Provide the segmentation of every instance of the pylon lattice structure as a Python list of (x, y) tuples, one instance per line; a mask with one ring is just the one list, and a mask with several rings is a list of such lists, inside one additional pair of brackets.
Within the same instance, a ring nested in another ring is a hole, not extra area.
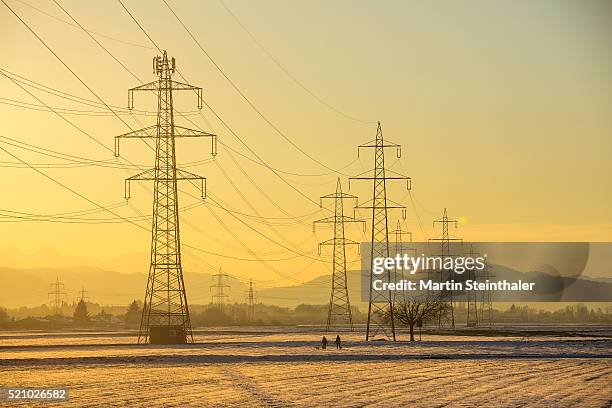
[[(394, 209), (402, 209), (402, 219), (406, 216), (405, 207), (387, 198), (387, 180), (405, 180), (408, 191), (411, 187), (411, 179), (385, 168), (385, 148), (396, 148), (397, 159), (401, 157), (401, 146), (384, 140), (380, 122), (378, 122), (376, 137), (373, 141), (358, 146), (358, 153), (363, 148), (374, 148), (374, 164), (373, 174), (366, 176), (368, 172), (349, 178), (349, 190), (350, 188), (350, 180), (373, 180), (373, 199), (355, 207), (357, 209), (367, 209), (372, 211), (371, 252), (371, 259), (382, 257), (389, 258), (389, 240), (388, 211)], [(368, 313), (366, 332), (366, 341), (374, 339), (376, 335), (380, 334), (395, 341), (396, 337), (393, 304), (393, 296), (390, 291), (373, 291), (372, 284), (374, 274), (370, 268), (370, 279)], [(392, 283), (392, 272), (388, 271), (387, 281)]]
[[(466, 291), (467, 305), (467, 319), (466, 323), (467, 327), (478, 327), (479, 323), (478, 306), (477, 292), (472, 290)], [(466, 279), (469, 280), (476, 281), (478, 278), (476, 269), (467, 269), (466, 272)], [(468, 254), (472, 259), (477, 255), (474, 251), (473, 244), (470, 245), (470, 250)]]
[(59, 281), (59, 277), (56, 277), (56, 281), (50, 284), (51, 288), (49, 295), (51, 298), (50, 302), (52, 306), (53, 313), (56, 315), (61, 315), (62, 297), (66, 295), (65, 288), (64, 284)]
[(363, 223), (365, 228), (365, 222), (352, 217), (344, 215), (344, 199), (351, 199), (357, 200), (356, 196), (342, 192), (340, 179), (338, 177), (336, 191), (337, 192), (320, 197), (322, 208), (323, 206), (323, 200), (330, 199), (334, 200), (334, 215), (329, 217), (314, 221), (313, 228), (318, 224), (333, 224), (334, 232), (333, 238), (319, 243), (319, 255), (321, 252), (321, 247), (328, 245), (333, 246), (333, 260), (332, 283), (331, 293), (326, 326), (327, 332), (333, 327), (349, 327), (353, 332), (353, 325), (352, 314), (347, 283), (346, 266), (346, 245), (359, 245), (359, 242), (350, 240), (345, 237), (345, 223)]
[(231, 287), (225, 283), (228, 278), (228, 274), (222, 273), (221, 268), (217, 274), (211, 276), (216, 279), (216, 283), (210, 286), (213, 292), (212, 299), (212, 303), (217, 307), (219, 311), (223, 312), (225, 308), (225, 305), (230, 295), (225, 294), (225, 289), (229, 289)]
[[(395, 236), (394, 248), (395, 254), (403, 254), (408, 250), (413, 253), (413, 256), (416, 256), (416, 249), (412, 248), (407, 248), (405, 245), (404, 236), (409, 236), (409, 242), (412, 242), (412, 232), (402, 230), (401, 223), (398, 219), (396, 229), (390, 232)], [(398, 277), (397, 271), (395, 271), (394, 281), (398, 282), (405, 279), (404, 273), (404, 269), (401, 269)], [(406, 291), (402, 291), (402, 296), (401, 300), (406, 302)], [(394, 302), (396, 299), (394, 297)]]
[[(490, 289), (485, 291), (480, 291), (480, 309), (479, 314), (480, 320), (479, 322), (481, 326), (493, 326), (492, 305), (491, 293)], [(485, 260), (485, 265), (484, 269), (480, 272), (481, 280), (485, 281), (494, 276), (491, 273), (488, 265)]]
[[(441, 257), (442, 265), (445, 265), (445, 259), (458, 255), (451, 254), (450, 249), (451, 242), (456, 241), (463, 241), (459, 238), (453, 237), (449, 234), (449, 223), (454, 224), (456, 229), (459, 223), (455, 220), (449, 220), (446, 207), (444, 210), (442, 218), (433, 222), (434, 229), (436, 224), (442, 224), (442, 233), (440, 237), (428, 239), (431, 242), (440, 242), (440, 253), (436, 255)], [(455, 327), (453, 291), (451, 290), (441, 292), (442, 301), (443, 300), (447, 301), (449, 305), (449, 314), (438, 313), (438, 327), (441, 327), (449, 325), (453, 328)], [(443, 266), (439, 272), (439, 282), (449, 281), (453, 276), (454, 271), (450, 270), (445, 270)]]
[(255, 294), (253, 288), (253, 282), (251, 278), (249, 281), (249, 287), (247, 297), (247, 318), (250, 323), (254, 322), (255, 312)]
[(79, 301), (81, 301), (86, 302), (86, 298), (85, 294), (86, 292), (83, 286), (80, 292), (80, 297)]
[(153, 70), (159, 79), (128, 90), (128, 108), (133, 110), (133, 94), (137, 91), (151, 91), (157, 94), (158, 106), (157, 124), (115, 137), (115, 155), (119, 156), (119, 140), (126, 138), (155, 139), (155, 167), (125, 180), (125, 198), (129, 199), (131, 181), (150, 180), (154, 181), (152, 233), (150, 267), (139, 333), (138, 342), (184, 343), (193, 340), (191, 325), (182, 269), (181, 258), (177, 180), (188, 180), (192, 183), (199, 183), (204, 199), (206, 189), (205, 178), (177, 168), (176, 163), (175, 141), (176, 137), (212, 137), (212, 156), (216, 155), (216, 135), (175, 125), (173, 113), (173, 91), (194, 91), (198, 97), (198, 108), (202, 107), (202, 88), (175, 81), (171, 78), (175, 71), (175, 59), (169, 60), (165, 50), (162, 55), (153, 58)]

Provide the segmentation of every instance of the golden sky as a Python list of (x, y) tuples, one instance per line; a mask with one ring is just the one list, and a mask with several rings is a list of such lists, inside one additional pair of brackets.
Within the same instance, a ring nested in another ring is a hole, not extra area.
[[(419, 240), (433, 236), (432, 220), (439, 218), (444, 207), (461, 222), (457, 234), (468, 240), (511, 241), (612, 241), (611, 197), (612, 73), (612, 3), (605, 1), (573, 2), (448, 1), (430, 2), (396, 1), (225, 1), (225, 5), (286, 70), (325, 102), (365, 122), (381, 121), (385, 137), (404, 146), (400, 161), (389, 150), (386, 164), (413, 178), (412, 200), (398, 184), (389, 188), (389, 196), (407, 206), (406, 228)], [(284, 183), (269, 170), (221, 146), (216, 161), (187, 168), (208, 178), (209, 196), (248, 216), (236, 219), (210, 201), (182, 212), (182, 242), (207, 252), (184, 248), (185, 270), (210, 272), (221, 266), (226, 272), (280, 286), (330, 272), (326, 264), (317, 261), (316, 242), (330, 237), (331, 229), (312, 232), (311, 221), (328, 215)], [(358, 174), (373, 166), (372, 152), (363, 152), (357, 161), (357, 145), (375, 138), (376, 124), (354, 121), (321, 104), (293, 81), (260, 49), (219, 1), (169, 2), (216, 62), (276, 127), (314, 158), (346, 174)], [(91, 203), (62, 188), (29, 168), (14, 168), (15, 158), (0, 151), (0, 248), (10, 266), (86, 262), (66, 258), (74, 257), (121, 271), (146, 272), (151, 234), (125, 222), (86, 224), (50, 222), (13, 222), (6, 211), (39, 214), (54, 214), (96, 209)], [(192, 84), (203, 87), (205, 100), (255, 152), (274, 168), (306, 176), (281, 173), (290, 184), (318, 203), (318, 196), (334, 192), (337, 176), (296, 150), (250, 108), (200, 50), (161, 1), (124, 1), (156, 42), (176, 58), (178, 68)], [(66, 23), (70, 18), (52, 1), (5, 0), (107, 104), (125, 107), (128, 88), (140, 84), (82, 31)], [(95, 3), (66, 0), (59, 2), (118, 59), (144, 81), (152, 81), (151, 60), (158, 53), (117, 1)], [(0, 68), (53, 88), (91, 100), (97, 100), (24, 26), (5, 6), (0, 4)], [(0, 145), (56, 179), (95, 202), (108, 206), (125, 218), (151, 213), (151, 193), (135, 185), (129, 207), (123, 200), (123, 179), (136, 171), (105, 167), (48, 168), (65, 162), (10, 145), (2, 138)], [(112, 154), (50, 112), (30, 110), (0, 103), (0, 136), (71, 155), (115, 163)], [(114, 116), (64, 115), (111, 150), (114, 136), (131, 130)], [(249, 157), (253, 157), (208, 109), (186, 117), (205, 130), (218, 134), (222, 143)], [(187, 163), (210, 158), (209, 140), (178, 140), (178, 162)], [(41, 104), (9, 80), (0, 78), (0, 102)], [(136, 140), (122, 144), (122, 157), (140, 165), (152, 165), (152, 151)], [(65, 109), (103, 111), (101, 107), (81, 104), (31, 88), (26, 88), (49, 105)], [(187, 113), (196, 110), (194, 94), (175, 94), (176, 108)], [(140, 94), (136, 96), (136, 109), (155, 111), (155, 98)], [(124, 118), (133, 129), (155, 123), (155, 116), (139, 116), (140, 124), (127, 114)], [(352, 191), (365, 201), (372, 192), (364, 185), (352, 184)], [(119, 222), (112, 214), (100, 212), (81, 216)], [(181, 207), (196, 205), (197, 199), (182, 193)], [(368, 239), (358, 228), (347, 231), (354, 240)], [(197, 197), (196, 188), (183, 183), (180, 189)], [(175, 123), (195, 127), (178, 116)], [(390, 215), (390, 225), (395, 226), (398, 214)]]

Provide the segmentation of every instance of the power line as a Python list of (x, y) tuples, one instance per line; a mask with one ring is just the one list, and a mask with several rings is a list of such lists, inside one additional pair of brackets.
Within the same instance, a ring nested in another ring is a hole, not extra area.
[[(221, 68), (205, 49), (179, 17), (168, 3), (166, 0), (162, 0), (163, 2), (185, 30), (215, 67), (231, 85), (247, 103), (271, 128), (282, 137), (297, 150), (314, 162), (327, 169), (339, 174), (347, 176), (348, 175), (326, 165), (305, 151), (275, 125), (264, 115), (235, 83)], [(122, 4), (121, 0), (117, 0)]]
[[(148, 49), (152, 49), (154, 48), (141, 44), (134, 43), (120, 39), (101, 33), (88, 29), (86, 31), (101, 37), (120, 43), (127, 45)], [(50, 13), (48, 13), (22, 0), (15, 0), (38, 12), (51, 18), (55, 20), (76, 28), (80, 28), (79, 27)]]
[[(54, 53), (52, 49), (46, 45), (40, 36), (39, 36), (9, 7), (9, 8), (19, 19), (30, 30), (46, 47), (74, 76), (78, 78), (81, 83), (101, 101), (103, 105), (107, 107), (112, 113), (113, 111), (107, 103), (103, 100), (82, 80), (76, 74), (69, 66), (62, 61), (56, 53)], [(97, 140), (89, 135), (77, 126), (71, 122), (69, 121), (60, 114), (59, 113), (54, 111), (56, 114), (76, 128), (83, 133), (87, 135), (100, 144)], [(29, 93), (35, 98), (44, 104), (44, 102), (40, 101), (41, 100), (37, 98), (28, 91), (24, 89), (25, 91)], [(28, 167), (33, 168), (30, 164), (23, 161), (22, 160), (23, 163), (28, 165)], [(129, 127), (126, 122), (122, 120), (123, 124), (124, 123)], [(105, 146), (101, 144), (104, 147), (108, 150), (111, 150)], [(44, 173), (39, 171), (39, 173), (40, 173), (44, 175)], [(71, 190), (72, 191), (78, 194), (78, 192)], [(6, 2), (3, 1), (3, 2), (6, 6)], [(51, 106), (48, 108), (52, 110)], [(118, 117), (116, 114), (114, 115)], [(57, 180), (52, 180), (55, 181)]]
[(57, 60), (67, 69), (71, 72), (73, 76), (95, 96), (101, 102), (105, 105), (108, 110), (112, 112), (115, 116), (129, 128), (132, 128), (121, 117), (91, 88), (64, 62), (30, 26), (8, 5), (5, 0), (0, 0), (12, 13), (16, 18), (20, 20), (25, 27), (43, 44), (48, 51), (52, 53)]
[[(270, 166), (233, 130), (210, 105), (204, 100), (203, 103), (214, 115), (233, 136), (237, 138), (244, 147), (252, 154), (266, 167), (271, 171), (282, 181), (307, 200), (318, 206), (318, 203), (312, 200), (310, 196), (304, 193), (296, 187), (291, 184), (274, 169)], [(121, 0), (118, 1), (127, 13), (156, 48), (161, 51), (161, 50), (157, 44), (140, 23)], [(187, 82), (189, 82), (179, 70), (177, 68), (177, 73)]]
[(296, 84), (318, 102), (342, 116), (354, 121), (365, 124), (370, 124), (377, 123), (374, 121), (362, 120), (350, 115), (327, 102), (307, 87), (282, 65), (255, 36), (240, 20), (232, 10), (227, 6), (223, 0), (219, 0), (219, 2), (223, 7), (231, 16), (236, 22), (248, 35), (257, 46), (269, 57), (272, 62)]
[[(80, 110), (53, 106), (54, 110), (60, 111), (65, 114), (81, 116), (97, 117), (104, 116), (114, 116), (112, 113), (101, 110)], [(50, 112), (51, 110), (41, 105), (30, 103), (23, 101), (6, 98), (0, 98), (0, 103), (6, 105), (24, 109), (45, 112)], [(124, 112), (116, 112), (121, 115), (155, 116), (153, 112), (130, 112), (126, 111)], [(194, 115), (194, 113), (190, 113), (190, 115)]]

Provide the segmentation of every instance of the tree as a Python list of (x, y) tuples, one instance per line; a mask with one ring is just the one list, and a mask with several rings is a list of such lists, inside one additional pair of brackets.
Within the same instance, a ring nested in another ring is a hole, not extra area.
[(75, 325), (83, 326), (89, 324), (89, 316), (86, 304), (82, 298), (77, 305), (74, 312), (73, 317), (73, 321)]
[(394, 306), (394, 317), (403, 324), (409, 327), (410, 333), (410, 341), (414, 341), (414, 327), (418, 322), (422, 322), (426, 320), (437, 316), (441, 313), (444, 314), (449, 310), (449, 306), (447, 302), (442, 301), (438, 298), (427, 294), (415, 296), (411, 299), (405, 299), (404, 301), (396, 302)]
[(135, 299), (129, 306), (125, 316), (125, 322), (128, 324), (138, 324), (140, 321), (142, 314), (142, 310), (139, 304)]

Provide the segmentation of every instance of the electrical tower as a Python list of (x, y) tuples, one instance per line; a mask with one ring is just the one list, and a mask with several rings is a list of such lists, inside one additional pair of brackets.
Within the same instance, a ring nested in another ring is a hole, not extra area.
[(133, 110), (133, 92), (138, 91), (151, 91), (156, 93), (158, 102), (157, 124), (115, 137), (115, 155), (119, 156), (119, 140), (125, 138), (155, 139), (155, 167), (125, 180), (125, 198), (129, 199), (131, 181), (150, 180), (154, 181), (152, 233), (150, 267), (139, 333), (138, 342), (163, 343), (183, 343), (193, 340), (188, 306), (182, 270), (179, 225), (179, 212), (177, 188), (177, 180), (188, 180), (193, 183), (199, 182), (204, 199), (206, 190), (206, 178), (176, 168), (175, 137), (212, 137), (212, 156), (216, 155), (216, 135), (175, 125), (173, 113), (173, 91), (191, 91), (197, 93), (199, 109), (202, 105), (202, 88), (179, 82), (170, 79), (175, 72), (175, 58), (169, 60), (165, 50), (162, 55), (153, 58), (153, 72), (159, 77), (154, 81), (128, 90), (128, 108)]
[[(358, 146), (358, 156), (361, 148), (374, 148), (374, 164), (373, 174), (366, 176), (366, 172), (354, 177), (349, 178), (349, 190), (350, 188), (350, 180), (373, 180), (373, 193), (372, 200), (354, 208), (359, 209), (372, 209), (372, 225), (370, 262), (379, 257), (389, 258), (389, 241), (388, 210), (393, 209), (402, 209), (402, 218), (406, 219), (405, 207), (394, 202), (387, 197), (387, 180), (405, 180), (408, 191), (411, 187), (411, 179), (385, 168), (385, 148), (395, 148), (397, 158), (401, 158), (401, 146), (384, 140), (380, 122), (378, 122), (376, 137), (373, 141)], [(377, 334), (381, 334), (396, 341), (393, 303), (393, 297), (390, 291), (373, 291), (372, 284), (373, 278), (372, 265), (370, 265), (370, 280), (368, 314), (366, 333), (366, 341), (374, 339)], [(388, 271), (388, 282), (392, 282), (392, 273)]]
[(80, 292), (80, 297), (79, 301), (81, 301), (86, 302), (86, 298), (85, 296), (86, 290), (85, 292), (84, 288), (83, 286)]
[[(466, 291), (467, 305), (467, 321), (466, 323), (467, 327), (478, 327), (479, 323), (478, 309), (477, 292), (473, 290)], [(476, 281), (478, 277), (476, 273), (476, 269), (468, 269), (466, 272), (466, 279), (469, 280)], [(470, 244), (470, 251), (468, 255), (473, 259), (478, 254), (474, 253), (473, 244)]]
[[(416, 249), (412, 248), (404, 248), (404, 235), (408, 235), (410, 238), (410, 242), (412, 242), (412, 232), (402, 230), (401, 223), (398, 219), (395, 231), (391, 231), (395, 236), (395, 254), (398, 255), (404, 254), (406, 250), (410, 250), (416, 256)], [(395, 271), (394, 282), (398, 282), (405, 279), (403, 267), (400, 271), (400, 276), (397, 276), (397, 271)], [(406, 299), (406, 291), (402, 291), (402, 299), (405, 303)]]
[(321, 207), (323, 207), (323, 199), (333, 199), (335, 208), (333, 216), (314, 221), (313, 224), (313, 230), (319, 224), (333, 224), (334, 230), (333, 238), (319, 243), (319, 255), (321, 252), (321, 246), (325, 245), (329, 245), (333, 246), (333, 261), (332, 284), (326, 329), (328, 332), (332, 326), (348, 326), (353, 332), (353, 323), (347, 283), (346, 268), (346, 245), (359, 245), (359, 242), (353, 241), (345, 238), (345, 223), (363, 223), (365, 228), (365, 222), (349, 216), (344, 216), (344, 199), (353, 199), (357, 202), (357, 197), (343, 192), (341, 186), (340, 177), (337, 181), (336, 192), (320, 197)]
[[(480, 291), (481, 300), (480, 298), (480, 309), (479, 313), (480, 319), (480, 324), (484, 326), (484, 325), (491, 326), (493, 325), (491, 290)], [(482, 281), (486, 281), (492, 277), (488, 265), (485, 260), (485, 266), (481, 273)]]
[(253, 290), (253, 282), (251, 278), (249, 281), (248, 297), (247, 299), (248, 301), (247, 318), (250, 323), (254, 323), (255, 309), (255, 294)]
[(219, 311), (224, 312), (226, 302), (229, 296), (224, 293), (224, 290), (231, 287), (223, 282), (228, 280), (228, 275), (221, 272), (221, 267), (218, 274), (211, 275), (217, 280), (216, 284), (211, 285), (210, 288), (215, 291), (212, 297), (212, 303), (215, 304)]
[[(448, 223), (454, 224), (456, 230), (458, 226), (458, 221), (448, 219), (447, 210), (448, 209), (444, 208), (443, 217), (440, 219), (433, 222), (434, 229), (437, 223), (442, 224), (442, 233), (440, 237), (436, 238), (430, 238), (429, 242), (440, 242), (441, 253), (436, 255), (441, 256), (442, 266), (439, 272), (439, 282), (450, 281), (453, 277), (454, 271), (448, 271), (444, 269), (445, 259), (450, 257), (457, 256), (450, 253), (450, 243), (454, 241), (463, 241), (459, 238), (451, 237), (449, 233)], [(453, 290), (451, 290), (441, 292), (441, 300), (446, 300), (449, 305), (449, 315), (441, 313), (438, 314), (438, 327), (440, 328), (447, 324), (448, 324), (453, 328), (455, 327)], [(444, 321), (450, 318), (450, 321)]]
[(48, 294), (51, 298), (50, 302), (52, 306), (53, 314), (58, 316), (62, 314), (61, 310), (62, 304), (62, 297), (66, 295), (65, 288), (64, 284), (59, 281), (59, 277), (56, 277), (55, 283), (50, 283), (51, 290)]

